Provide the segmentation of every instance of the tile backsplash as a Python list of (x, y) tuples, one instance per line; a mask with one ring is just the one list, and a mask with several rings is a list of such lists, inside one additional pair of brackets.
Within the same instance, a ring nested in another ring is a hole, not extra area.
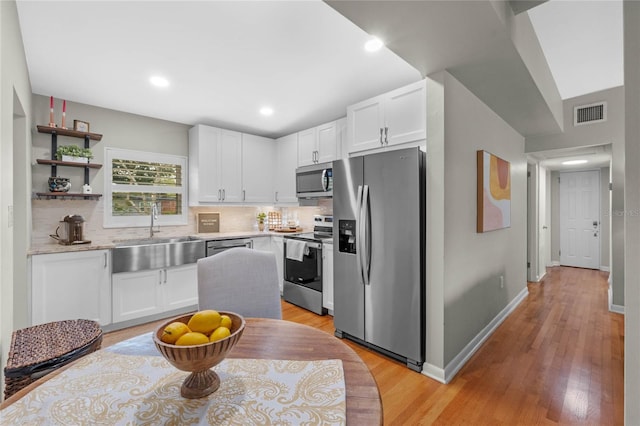
[[(54, 234), (60, 220), (65, 216), (71, 214), (79, 214), (85, 219), (84, 236), (95, 244), (107, 244), (120, 239), (146, 238), (149, 232), (149, 227), (123, 228), (103, 228), (103, 201), (79, 200), (62, 200), (56, 199), (48, 200), (32, 199), (32, 227), (31, 248), (58, 243), (48, 235)], [(243, 232), (257, 230), (256, 215), (260, 212), (279, 211), (284, 219), (293, 220), (305, 229), (313, 229), (313, 216), (317, 214), (332, 214), (332, 200), (322, 200), (317, 207), (285, 207), (263, 206), (229, 206), (189, 207), (188, 224), (183, 226), (160, 226), (162, 237), (193, 235), (197, 234), (196, 223), (196, 217), (198, 212), (220, 212), (220, 232)]]

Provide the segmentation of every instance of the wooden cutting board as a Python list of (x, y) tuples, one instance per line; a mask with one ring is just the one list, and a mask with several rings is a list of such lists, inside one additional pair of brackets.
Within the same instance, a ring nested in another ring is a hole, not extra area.
[(275, 229), (274, 232), (283, 233), (290, 233), (301, 232), (302, 230), (303, 229), (299, 227), (297, 228), (285, 228)]

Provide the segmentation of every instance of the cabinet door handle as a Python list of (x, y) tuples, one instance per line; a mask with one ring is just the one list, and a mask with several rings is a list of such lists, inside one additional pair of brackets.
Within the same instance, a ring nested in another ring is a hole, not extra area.
[(164, 282), (166, 285), (167, 281), (167, 271), (165, 268), (164, 273)]
[(218, 192), (218, 199), (220, 202), (221, 198), (221, 189), (219, 189)]
[(380, 136), (379, 141), (381, 145), (385, 144), (383, 142), (383, 129), (381, 126), (380, 131)]
[(162, 285), (162, 270), (159, 270), (159, 285)]
[(226, 194), (225, 189), (222, 189), (222, 200), (224, 201), (226, 198)]
[(241, 191), (243, 192), (243, 196), (242, 198), (244, 202), (246, 199), (246, 190)]
[(388, 127), (385, 126), (384, 131), (384, 136), (385, 144), (389, 145), (388, 144)]
[(105, 251), (104, 256), (104, 268), (106, 269), (108, 266), (108, 261), (107, 254)]
[(275, 194), (275, 200), (276, 202), (280, 201), (278, 199), (278, 191), (276, 191)]

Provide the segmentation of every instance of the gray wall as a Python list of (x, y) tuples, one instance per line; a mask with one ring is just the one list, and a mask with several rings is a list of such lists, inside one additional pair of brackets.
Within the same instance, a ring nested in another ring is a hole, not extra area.
[[(111, 147), (159, 153), (188, 156), (188, 130), (191, 126), (103, 108), (67, 101), (67, 127), (72, 128), (74, 119), (90, 122), (90, 132), (103, 134), (101, 142), (90, 142), (94, 157), (91, 162), (103, 164), (105, 148)], [(35, 164), (35, 158), (50, 158), (51, 135), (35, 132), (33, 136), (33, 163), (32, 170), (33, 188), (35, 192), (46, 191), (47, 180), (50, 175), (50, 167)], [(33, 110), (36, 124), (47, 124), (49, 120), (49, 96), (33, 95)], [(79, 191), (83, 183), (83, 169), (59, 167), (57, 175), (71, 178), (72, 191)], [(104, 169), (90, 171), (90, 183), (95, 193), (104, 193)], [(58, 137), (58, 145), (74, 144), (83, 147), (83, 140), (75, 138)], [(56, 102), (55, 121), (60, 125), (61, 109), (61, 99)]]
[[(625, 98), (624, 87), (614, 88), (570, 99), (564, 101), (564, 132), (560, 134), (534, 137), (527, 137), (525, 146), (526, 152), (544, 151), (558, 149), (611, 144), (612, 148), (611, 177), (613, 188), (611, 195), (611, 257), (610, 274), (614, 305), (625, 306), (624, 287), (625, 272), (624, 251), (624, 221), (625, 201), (624, 197), (625, 177)], [(606, 122), (580, 126), (573, 126), (573, 107), (592, 103), (607, 100), (608, 108), (608, 117)]]
[[(31, 140), (29, 129), (31, 125), (31, 89), (15, 2), (11, 1), (1, 1), (0, 7), (0, 192), (0, 273), (0, 369), (4, 369), (12, 331), (25, 326), (26, 313), (14, 306), (26, 306), (26, 252), (30, 235), (30, 208), (28, 200), (29, 180), (29, 160)], [(9, 208), (13, 209), (13, 217), (10, 221)], [(4, 374), (0, 380), (0, 388), (4, 383)]]
[(625, 376), (624, 387), (625, 425), (640, 425), (640, 405), (637, 398), (640, 393), (640, 369), (637, 362), (640, 357), (640, 292), (640, 223), (640, 190), (640, 167), (638, 161), (640, 157), (640, 72), (640, 25), (640, 2), (624, 1), (625, 87), (625, 129), (626, 137), (624, 154), (626, 162), (625, 185), (626, 190), (624, 200), (627, 214), (624, 216), (626, 240), (625, 247), (625, 278), (625, 337), (624, 366)]
[[(435, 340), (442, 352), (434, 355), (434, 348), (428, 348), (428, 362), (443, 368), (526, 287), (526, 177), (527, 165), (524, 153), (524, 138), (509, 126), (450, 74), (443, 72), (432, 75), (428, 81), (429, 116), (428, 127), (428, 147), (429, 189), (434, 192), (428, 193), (428, 230), (436, 230), (435, 242), (428, 243), (427, 268), (441, 271), (436, 274), (429, 273), (428, 288), (437, 298), (427, 301), (428, 311), (443, 303), (442, 323), (427, 323), (427, 331), (442, 337)], [(480, 234), (476, 233), (476, 150), (486, 150), (510, 162), (512, 183), (511, 228)], [(442, 121), (444, 127), (438, 128), (429, 126)], [(504, 288), (500, 288), (500, 276), (504, 277)], [(439, 320), (430, 315), (428, 321)]]
[[(611, 191), (609, 191), (610, 167), (600, 168), (600, 216), (601, 220), (600, 231), (600, 267), (607, 270), (610, 266), (610, 229), (611, 223), (610, 200)], [(551, 208), (551, 261), (555, 264), (559, 264), (560, 260), (559, 252), (560, 250), (560, 232), (559, 185), (558, 180), (560, 175), (560, 171), (551, 171), (550, 176), (551, 193), (549, 197)]]

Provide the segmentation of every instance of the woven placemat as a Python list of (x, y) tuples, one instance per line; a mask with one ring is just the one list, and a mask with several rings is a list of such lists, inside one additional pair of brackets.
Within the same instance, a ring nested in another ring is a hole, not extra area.
[(13, 333), (9, 354), (5, 370), (5, 377), (14, 377), (26, 374), (31, 370), (45, 369), (64, 361), (65, 357), (74, 357), (76, 351), (93, 344), (98, 340), (102, 340), (102, 330), (97, 322), (89, 320), (78, 319), (53, 322), (38, 325), (18, 330)]

